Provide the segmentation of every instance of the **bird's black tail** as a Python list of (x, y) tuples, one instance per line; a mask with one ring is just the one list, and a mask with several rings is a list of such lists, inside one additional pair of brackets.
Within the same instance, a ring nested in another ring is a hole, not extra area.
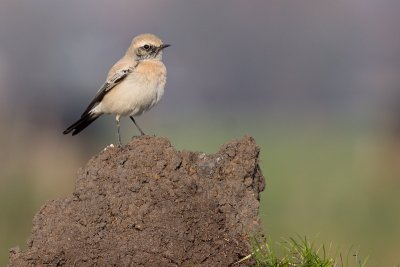
[(73, 131), (72, 134), (73, 136), (77, 134), (87, 127), (89, 125), (98, 118), (101, 114), (94, 114), (86, 113), (76, 122), (66, 129), (63, 133), (64, 134), (68, 134), (72, 131)]

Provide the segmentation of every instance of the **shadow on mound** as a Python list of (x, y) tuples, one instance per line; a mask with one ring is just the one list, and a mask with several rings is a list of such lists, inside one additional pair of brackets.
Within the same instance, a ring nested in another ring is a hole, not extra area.
[(109, 147), (90, 160), (85, 168), (79, 171), (75, 189), (72, 196), (61, 200), (54, 200), (44, 205), (34, 217), (32, 231), (26, 251), (21, 251), (17, 248), (11, 249), (9, 266), (187, 266), (228, 266), (249, 253), (248, 234), (259, 230), (259, 194), (264, 188), (264, 180), (258, 165), (259, 149), (252, 138), (248, 137), (223, 145), (218, 153), (211, 155), (201, 153), (175, 150), (167, 139), (158, 137), (145, 136), (135, 138), (123, 148)]

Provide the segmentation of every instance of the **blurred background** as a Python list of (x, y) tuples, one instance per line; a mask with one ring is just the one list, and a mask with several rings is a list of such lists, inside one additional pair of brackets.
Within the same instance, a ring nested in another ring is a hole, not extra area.
[[(248, 134), (253, 136), (261, 147), (261, 165), (268, 186), (262, 196), (261, 216), (265, 233), (273, 240), (298, 234), (313, 238), (318, 235), (317, 242), (334, 245), (346, 253), (351, 246), (358, 247), (361, 255), (370, 257), (368, 266), (393, 266), (400, 262), (400, 1), (386, 0), (289, 1), (283, 0), (254, 0), (192, 1), (176, 0), (152, 1), (126, 0), (108, 1), (0, 0), (0, 265), (6, 264), (9, 248), (19, 245), (24, 247), (31, 228), (32, 217), (46, 201), (71, 195), (77, 170), (106, 146), (117, 141), (114, 117), (103, 116), (78, 136), (62, 136), (62, 131), (78, 118), (103, 82), (110, 66), (123, 55), (133, 36), (146, 32), (155, 33), (172, 46), (165, 51), (164, 61), (168, 69), (168, 81), (163, 101), (148, 113), (138, 118), (138, 122), (147, 133), (168, 137), (178, 149), (198, 150), (211, 153), (216, 152), (221, 144)], [(138, 132), (129, 120), (125, 118), (122, 122), (122, 135), (125, 143)]]

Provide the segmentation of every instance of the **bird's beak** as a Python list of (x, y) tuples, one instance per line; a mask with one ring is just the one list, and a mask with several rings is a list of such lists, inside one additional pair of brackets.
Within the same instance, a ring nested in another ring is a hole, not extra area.
[(172, 45), (168, 44), (163, 44), (161, 45), (160, 45), (159, 49), (162, 50), (165, 48), (169, 47), (170, 46)]

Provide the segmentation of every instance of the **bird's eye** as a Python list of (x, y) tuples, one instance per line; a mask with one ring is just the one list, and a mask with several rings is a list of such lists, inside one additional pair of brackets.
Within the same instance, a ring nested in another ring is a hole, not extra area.
[(151, 47), (147, 44), (146, 44), (142, 47), (146, 50), (149, 50), (150, 48)]

